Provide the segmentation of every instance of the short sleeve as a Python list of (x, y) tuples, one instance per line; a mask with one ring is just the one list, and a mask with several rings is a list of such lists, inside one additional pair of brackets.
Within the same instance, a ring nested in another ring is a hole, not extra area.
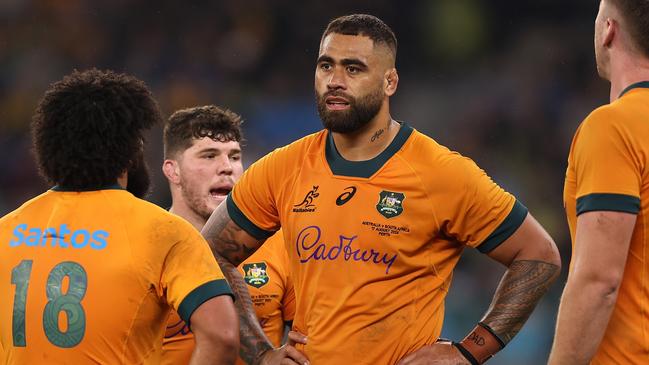
[(183, 238), (173, 246), (166, 257), (160, 283), (167, 300), (185, 322), (189, 324), (192, 313), (204, 302), (216, 296), (227, 295), (234, 297), (229, 286), (221, 270), (211, 252), (206, 242), (198, 232), (188, 225), (179, 225), (179, 229), (183, 229), (187, 231)]
[(600, 108), (593, 112), (581, 125), (574, 138), (571, 157), (577, 185), (577, 214), (592, 211), (616, 211), (637, 214), (640, 208), (640, 187), (642, 179), (642, 169), (633, 145), (633, 136), (620, 121), (618, 116), (609, 108)]
[(285, 292), (282, 301), (282, 313), (284, 321), (291, 321), (294, 319), (296, 308), (296, 298), (294, 288), (293, 281), (291, 277), (289, 268), (287, 267), (285, 271)]
[(442, 166), (443, 172), (440, 176), (445, 177), (437, 183), (441, 189), (436, 189), (439, 196), (435, 201), (446, 203), (435, 208), (436, 216), (444, 233), (462, 244), (476, 248), (483, 253), (487, 253), (496, 248), (514, 233), (523, 222), (528, 213), (527, 208), (499, 186), (482, 170), (471, 160), (456, 153), (450, 153), (444, 159)]
[(266, 239), (279, 229), (279, 216), (274, 197), (277, 190), (275, 186), (281, 178), (280, 174), (287, 167), (277, 168), (278, 149), (256, 162), (247, 170), (228, 196), (226, 202), (229, 215), (232, 220), (249, 234), (258, 239)]

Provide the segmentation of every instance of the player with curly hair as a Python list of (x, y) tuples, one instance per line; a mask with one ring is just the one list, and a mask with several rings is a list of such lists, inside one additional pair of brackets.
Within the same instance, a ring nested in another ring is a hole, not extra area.
[(189, 223), (140, 198), (148, 189), (148, 173), (143, 159), (144, 131), (161, 122), (159, 107), (145, 84), (132, 76), (93, 69), (81, 72), (76, 71), (53, 84), (40, 102), (32, 123), (34, 149), (40, 172), (54, 187), (0, 219), (0, 326), (0, 342), (4, 351), (3, 364), (86, 363), (119, 364), (152, 363), (158, 362), (168, 313), (174, 308), (191, 326), (196, 338), (195, 363), (232, 363), (238, 350), (238, 324), (229, 286), (204, 240)]

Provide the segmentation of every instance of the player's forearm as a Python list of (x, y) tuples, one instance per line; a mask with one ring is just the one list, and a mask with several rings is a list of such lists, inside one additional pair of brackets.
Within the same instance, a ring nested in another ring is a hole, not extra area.
[(569, 278), (561, 303), (558, 317), (556, 334), (548, 365), (573, 365), (588, 364), (595, 353), (602, 339), (616, 301), (618, 291), (616, 285), (596, 280), (583, 278)]
[(489, 326), (506, 345), (518, 333), (533, 311), (540, 300), (560, 274), (560, 266), (552, 262), (532, 260), (515, 260), (509, 267), (503, 276), (497, 289), (490, 307), (481, 322)]
[(222, 203), (214, 212), (204, 227), (201, 233), (206, 239), (224, 275), (229, 283), (235, 298), (235, 306), (239, 317), (240, 339), (240, 356), (247, 364), (256, 364), (259, 360), (260, 355), (274, 347), (263, 331), (257, 319), (253, 304), (249, 294), (247, 286), (236, 266), (255, 251), (242, 243), (242, 230), (230, 220), (225, 203)]

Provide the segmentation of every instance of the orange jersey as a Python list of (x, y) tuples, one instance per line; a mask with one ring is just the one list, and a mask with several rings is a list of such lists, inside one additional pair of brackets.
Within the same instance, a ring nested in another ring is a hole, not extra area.
[(67, 192), (53, 189), (25, 203), (22, 207), (0, 219), (0, 322), (0, 342), (4, 357), (0, 362), (7, 364), (137, 364), (158, 362), (167, 317), (171, 308), (178, 310), (184, 319), (189, 319), (196, 308), (208, 298), (232, 293), (206, 242), (190, 224), (154, 205), (136, 198), (126, 190), (111, 187), (104, 190), (81, 192)]
[(575, 240), (577, 215), (590, 211), (616, 211), (637, 214), (637, 219), (632, 236), (624, 274), (616, 303), (603, 339), (591, 364), (649, 364), (649, 244), (645, 238), (649, 233), (649, 151), (649, 82), (633, 85), (617, 100), (592, 112), (580, 126), (573, 140), (569, 157), (564, 190), (564, 202), (573, 244)]
[[(252, 255), (240, 265), (239, 269), (247, 284), (255, 308), (256, 314), (265, 333), (274, 345), (278, 346), (283, 338), (285, 321), (292, 321), (295, 310), (295, 297), (292, 283), (289, 273), (288, 257), (284, 246), (283, 235), (281, 230), (271, 237)], [(182, 319), (173, 311), (169, 317), (167, 329), (163, 343), (162, 365), (188, 364), (195, 345), (193, 335)], [(239, 359), (237, 364), (245, 364)]]
[(387, 149), (372, 160), (357, 162), (344, 160), (337, 150), (330, 134), (326, 130), (303, 138), (264, 157), (249, 168), (227, 199), (229, 216), (251, 235), (261, 239), (282, 227), (289, 256), (297, 300), (294, 329), (308, 336), (308, 344), (297, 348), (306, 353), (312, 364), (391, 364), (438, 338), (442, 327), (445, 297), (450, 285), (452, 272), (464, 247), (469, 246), (488, 252), (498, 246), (518, 228), (527, 214), (526, 208), (498, 186), (469, 159), (449, 150), (404, 123)]

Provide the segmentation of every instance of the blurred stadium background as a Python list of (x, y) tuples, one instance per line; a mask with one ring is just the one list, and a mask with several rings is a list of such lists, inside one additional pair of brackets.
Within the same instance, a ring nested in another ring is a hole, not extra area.
[[(321, 32), (332, 17), (354, 12), (366, 12), (379, 16), (395, 30), (399, 43), (397, 66), (400, 76), (399, 90), (392, 101), (393, 116), (410, 124), (448, 146), (476, 160), (497, 182), (520, 198), (557, 241), (564, 259), (564, 277), (554, 286), (518, 337), (490, 363), (499, 364), (544, 364), (550, 348), (558, 303), (571, 248), (563, 211), (562, 188), (570, 140), (579, 122), (594, 108), (608, 101), (608, 84), (596, 76), (592, 46), (592, 27), (598, 1), (567, 1), (515, 2), (502, 0), (364, 1), (329, 0), (320, 2), (290, 1), (176, 1), (110, 0), (92, 1), (70, 0), (0, 0), (0, 216), (10, 212), (26, 200), (48, 188), (39, 177), (30, 152), (29, 122), (36, 104), (49, 84), (73, 70), (95, 66), (134, 74), (149, 84), (166, 116), (178, 108), (211, 103), (229, 107), (244, 116), (246, 166), (270, 150), (321, 128), (313, 98), (313, 72)], [(503, 269), (481, 255), (467, 250), (457, 270), (447, 302), (444, 336), (458, 339), (470, 330), (487, 308)], [(151, 200), (165, 207), (171, 202), (160, 167), (162, 159), (161, 128), (150, 133), (147, 157), (155, 177)]]

